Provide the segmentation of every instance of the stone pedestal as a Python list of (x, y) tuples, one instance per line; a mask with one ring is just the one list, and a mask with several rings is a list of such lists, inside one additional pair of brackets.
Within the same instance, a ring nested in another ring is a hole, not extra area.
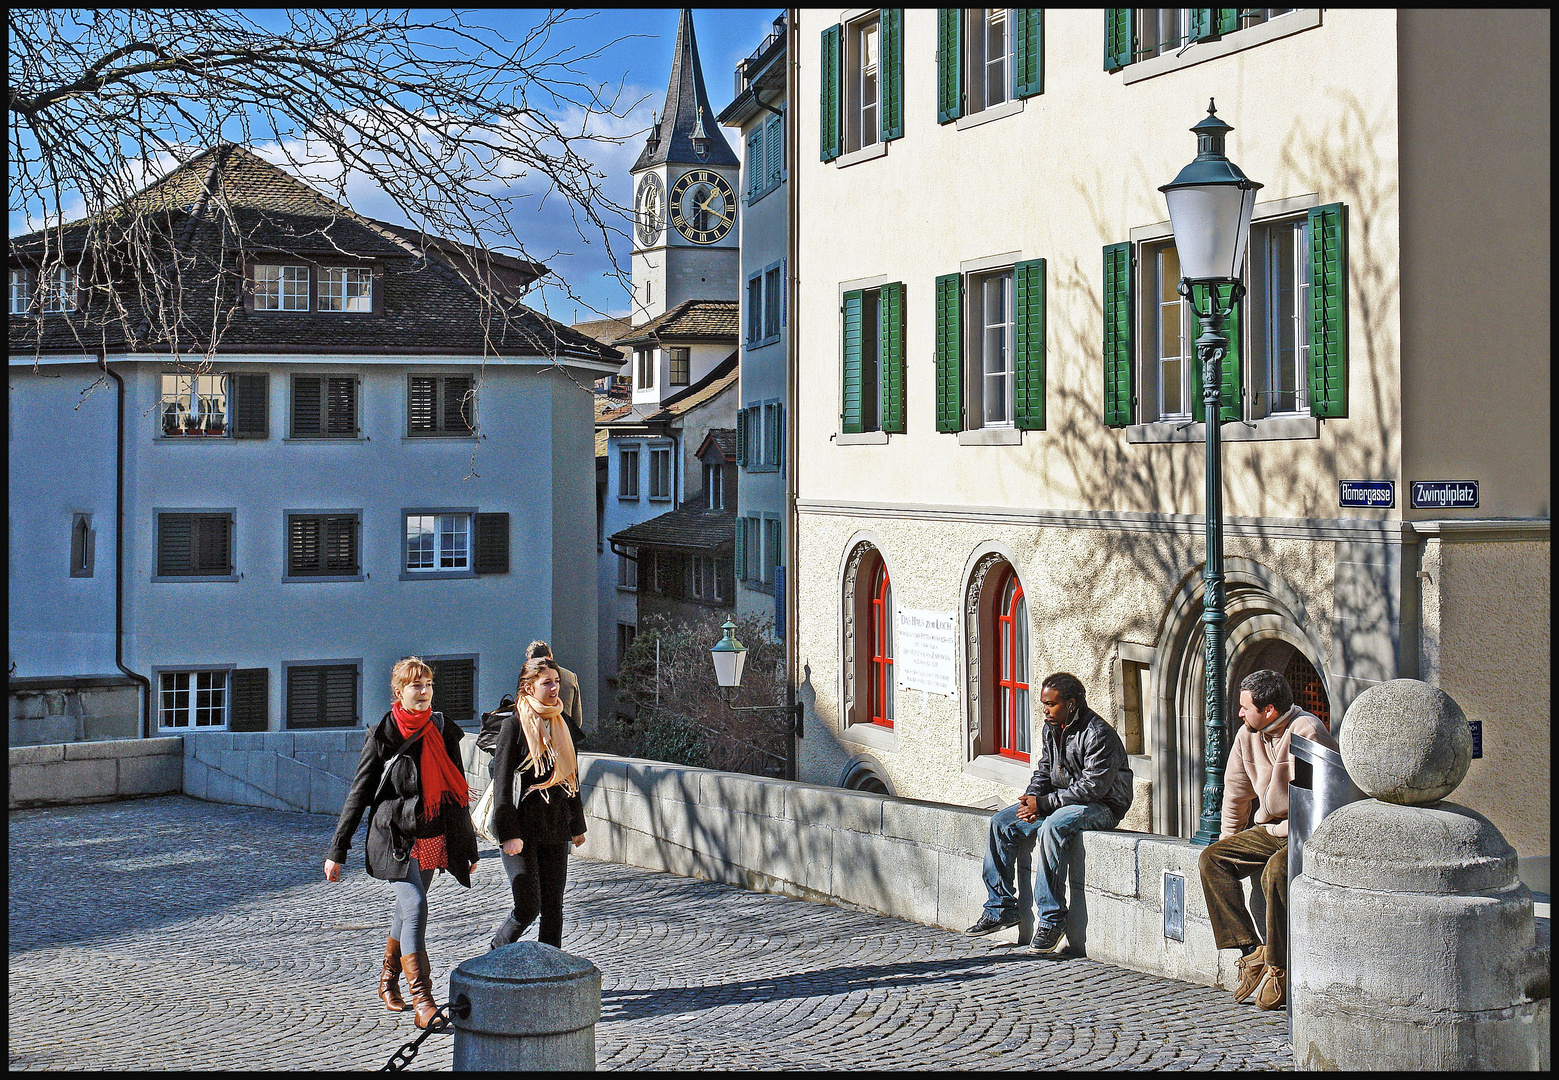
[(455, 1071), (522, 1070), (595, 1071), (594, 1027), (600, 1016), (601, 973), (593, 964), (547, 945), (526, 941), (507, 945), (462, 963), (451, 975), (448, 999), (453, 1004), (469, 1003), (469, 1013), (454, 1017), (453, 1067)]

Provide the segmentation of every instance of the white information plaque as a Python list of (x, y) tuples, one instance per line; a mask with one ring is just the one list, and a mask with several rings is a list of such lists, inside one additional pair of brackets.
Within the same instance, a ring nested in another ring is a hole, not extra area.
[(945, 696), (954, 696), (956, 687), (955, 668), (955, 613), (900, 609), (897, 613), (895, 665), (898, 685)]

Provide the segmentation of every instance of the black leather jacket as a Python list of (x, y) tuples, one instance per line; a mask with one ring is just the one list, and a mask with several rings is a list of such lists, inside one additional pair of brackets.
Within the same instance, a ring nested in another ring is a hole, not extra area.
[[(397, 756), (405, 741), (392, 714), (387, 712), (381, 722), (367, 731), (358, 769), (346, 798), (327, 856), (331, 861), (344, 864), (353, 837), (365, 812), (369, 817), (364, 859), (370, 876), (384, 880), (403, 880), (406, 875), (414, 839), (443, 834), (446, 841), (449, 873), (464, 886), (470, 887), (469, 867), (478, 860), (477, 841), (468, 809), (448, 806), (431, 821), (421, 820), (420, 743)], [(459, 725), (435, 712), (431, 722), (442, 731), (446, 751), (459, 768), (462, 760), (459, 745), (465, 734)], [(382, 784), (387, 763), (391, 769), (386, 783)]]
[(1025, 793), (1037, 797), (1039, 815), (1045, 816), (1062, 806), (1102, 802), (1120, 821), (1133, 799), (1132, 770), (1120, 736), (1100, 716), (1085, 706), (1063, 729), (1047, 721), (1041, 720), (1042, 750), (1040, 760)]

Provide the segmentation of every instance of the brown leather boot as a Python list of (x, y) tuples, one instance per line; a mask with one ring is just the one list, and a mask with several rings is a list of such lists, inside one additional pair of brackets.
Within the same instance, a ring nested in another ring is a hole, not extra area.
[(399, 983), (401, 972), (401, 953), (400, 942), (391, 936), (387, 941), (378, 987), (378, 996), (384, 1003), (388, 1011), (405, 1011), (407, 1005), (400, 994)]
[(401, 964), (406, 976), (415, 1014), (415, 1027), (425, 1030), (435, 1014), (437, 1006), (434, 1000), (430, 961), (426, 950), (420, 949), (415, 952), (401, 955)]

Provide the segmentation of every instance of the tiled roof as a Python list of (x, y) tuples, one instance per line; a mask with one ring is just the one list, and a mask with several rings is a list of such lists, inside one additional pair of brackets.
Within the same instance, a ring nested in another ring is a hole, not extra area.
[(694, 506), (685, 506), (619, 531), (610, 538), (612, 543), (636, 547), (663, 547), (702, 551), (714, 551), (734, 544), (735, 511), (702, 509)]
[(731, 354), (695, 384), (662, 401), (659, 407), (648, 413), (640, 413), (633, 407), (610, 419), (600, 419), (597, 423), (631, 425), (670, 421), (711, 400), (737, 384), (740, 372), (738, 368), (739, 350)]
[(704, 441), (700, 446), (695, 456), (701, 455), (709, 443), (713, 442), (728, 461), (735, 461), (737, 454), (737, 433), (735, 428), (710, 428), (707, 433)]
[[(600, 363), (621, 360), (616, 351), (511, 299), (491, 305), (444, 260), (423, 257), (411, 244), (348, 210), (243, 148), (231, 143), (193, 159), (127, 203), (183, 255), (174, 341), (151, 337), (158, 322), (136, 307), (122, 317), (106, 316), (92, 304), (79, 314), (11, 317), (8, 327), (11, 354), (101, 348), (156, 352), (289, 353), (468, 354), (573, 358)], [(243, 256), (257, 254), (371, 264), (382, 273), (381, 313), (253, 312), (243, 306)], [(11, 263), (22, 266), (43, 241), (41, 232), (11, 240)], [(89, 229), (102, 224), (82, 222), (66, 230), (79, 249)], [(122, 295), (133, 305), (136, 290), (121, 288)]]
[[(666, 98), (658, 122), (639, 157), (630, 171), (634, 173), (666, 163), (712, 166), (738, 166), (739, 162), (720, 129), (714, 110), (710, 106), (699, 59), (690, 9), (682, 9)], [(694, 152), (691, 139), (701, 111), (706, 144), (706, 155), (701, 158)]]
[(631, 330), (627, 335), (614, 339), (617, 345), (626, 345), (653, 341), (738, 339), (739, 333), (739, 306), (736, 300), (689, 299), (654, 319)]

